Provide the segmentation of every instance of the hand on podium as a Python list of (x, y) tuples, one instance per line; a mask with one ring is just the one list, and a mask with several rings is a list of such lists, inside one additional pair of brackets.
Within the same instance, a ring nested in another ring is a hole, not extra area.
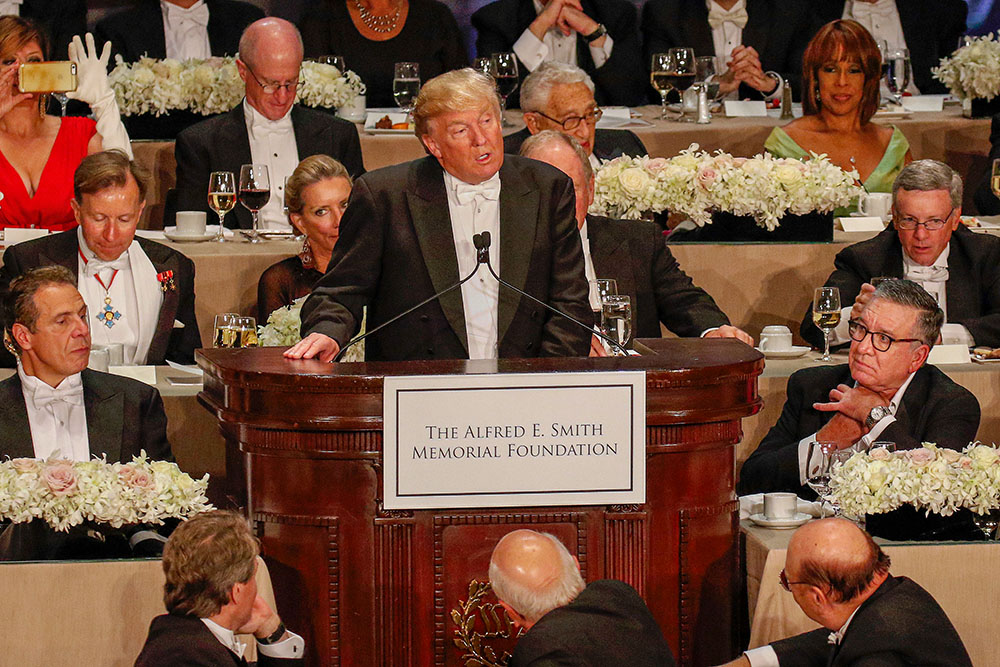
[(739, 328), (729, 325), (724, 325), (705, 334), (703, 337), (708, 338), (720, 337), (721, 338), (735, 338), (752, 347), (754, 346), (754, 339), (748, 334)]
[(340, 351), (340, 347), (337, 341), (321, 333), (312, 333), (284, 352), (284, 357), (290, 359), (307, 359), (316, 358), (325, 363), (332, 362)]

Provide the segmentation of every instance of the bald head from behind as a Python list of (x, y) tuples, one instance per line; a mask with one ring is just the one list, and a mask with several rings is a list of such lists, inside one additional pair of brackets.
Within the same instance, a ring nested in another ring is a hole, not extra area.
[(551, 534), (522, 529), (507, 534), (496, 545), (491, 558), (489, 574), (493, 590), (515, 624), (528, 630), (544, 615), (554, 609), (570, 603), (585, 588), (577, 561), (560, 541)]

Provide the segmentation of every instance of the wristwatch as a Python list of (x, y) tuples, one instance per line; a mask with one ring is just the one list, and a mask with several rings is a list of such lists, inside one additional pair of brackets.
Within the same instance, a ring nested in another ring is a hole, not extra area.
[(607, 34), (607, 29), (603, 24), (599, 24), (596, 30), (588, 35), (584, 36), (584, 39), (588, 44), (593, 42)]
[(870, 430), (873, 426), (884, 418), (892, 414), (887, 406), (877, 405), (871, 409), (865, 421), (865, 427)]
[(277, 628), (272, 634), (264, 638), (258, 638), (257, 642), (263, 645), (269, 645), (278, 642), (284, 635), (286, 631), (285, 625), (280, 620)]

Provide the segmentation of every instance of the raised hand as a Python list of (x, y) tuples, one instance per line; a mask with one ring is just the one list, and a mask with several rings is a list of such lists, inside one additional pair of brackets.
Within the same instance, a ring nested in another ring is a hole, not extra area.
[(0, 70), (0, 117), (6, 115), (14, 106), (31, 97), (31, 95), (26, 93), (20, 93), (15, 84), (18, 73), (18, 65), (15, 64)]
[(92, 106), (109, 96), (113, 96), (108, 80), (107, 67), (111, 52), (111, 42), (105, 42), (102, 52), (98, 54), (92, 33), (85, 33), (86, 48), (81, 40), (80, 36), (74, 36), (68, 48), (69, 59), (77, 65), (78, 86), (76, 90), (67, 93), (67, 97), (85, 102)]

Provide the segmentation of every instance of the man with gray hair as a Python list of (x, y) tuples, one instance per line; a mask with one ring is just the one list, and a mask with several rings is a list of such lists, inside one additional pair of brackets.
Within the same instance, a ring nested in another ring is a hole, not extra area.
[[(835, 268), (825, 285), (838, 287), (844, 308), (840, 326), (833, 331), (833, 345), (850, 342), (846, 323), (852, 318), (857, 318), (876, 290), (871, 281), (877, 277), (904, 278), (917, 282), (937, 300), (947, 319), (942, 331), (943, 342), (1000, 347), (1000, 238), (969, 231), (960, 221), (963, 192), (961, 177), (947, 165), (934, 160), (919, 160), (909, 164), (901, 171), (893, 185), (893, 224), (874, 238), (845, 248), (835, 258)], [(811, 312), (807, 312), (800, 328), (802, 337), (817, 347), (822, 345), (822, 332), (813, 324)]]
[(515, 155), (526, 138), (545, 130), (556, 130), (577, 140), (593, 166), (599, 166), (599, 160), (607, 160), (624, 155), (637, 156), (646, 155), (647, 151), (639, 138), (629, 130), (596, 129), (596, 124), (603, 114), (594, 97), (594, 83), (586, 72), (573, 65), (557, 62), (546, 62), (524, 79), (520, 95), (520, 103), (526, 128), (504, 137), (504, 151)]
[[(296, 92), (300, 83), (303, 52), (301, 37), (293, 23), (270, 16), (254, 22), (244, 32), (240, 40), (237, 67), (246, 89), (244, 101), (228, 113), (193, 125), (179, 134), (175, 144), (178, 210), (206, 211), (210, 221), (216, 215), (208, 206), (209, 177), (213, 171), (231, 171), (238, 179), (241, 165), (253, 163), (268, 166), (271, 196), (260, 212), (261, 229), (291, 230), (290, 224), (282, 210), (284, 181), (303, 158), (326, 153), (341, 162), (355, 178), (365, 171), (357, 132), (353, 124), (326, 113), (294, 105)], [(248, 229), (253, 225), (250, 211), (241, 206), (231, 212), (229, 219), (237, 228)]]
[(790, 490), (808, 498), (816, 495), (804, 485), (817, 461), (809, 459), (810, 443), (822, 443), (842, 450), (860, 441), (869, 444), (878, 440), (893, 441), (898, 449), (913, 449), (928, 441), (958, 451), (974, 440), (981, 420), (978, 399), (935, 367), (924, 363), (939, 335), (944, 316), (934, 299), (917, 283), (907, 280), (890, 279), (882, 282), (847, 325), (851, 342), (848, 364), (809, 367), (793, 373), (788, 381), (787, 398), (780, 417), (742, 467), (738, 487), (739, 494)]
[(493, 591), (515, 626), (524, 630), (508, 663), (509, 667), (562, 664), (603, 666), (617, 665), (670, 667), (675, 664), (672, 653), (654, 617), (635, 589), (623, 582), (612, 580), (598, 580), (585, 585), (576, 559), (555, 536), (521, 528), (507, 534), (497, 544), (491, 556), (489, 576)]

